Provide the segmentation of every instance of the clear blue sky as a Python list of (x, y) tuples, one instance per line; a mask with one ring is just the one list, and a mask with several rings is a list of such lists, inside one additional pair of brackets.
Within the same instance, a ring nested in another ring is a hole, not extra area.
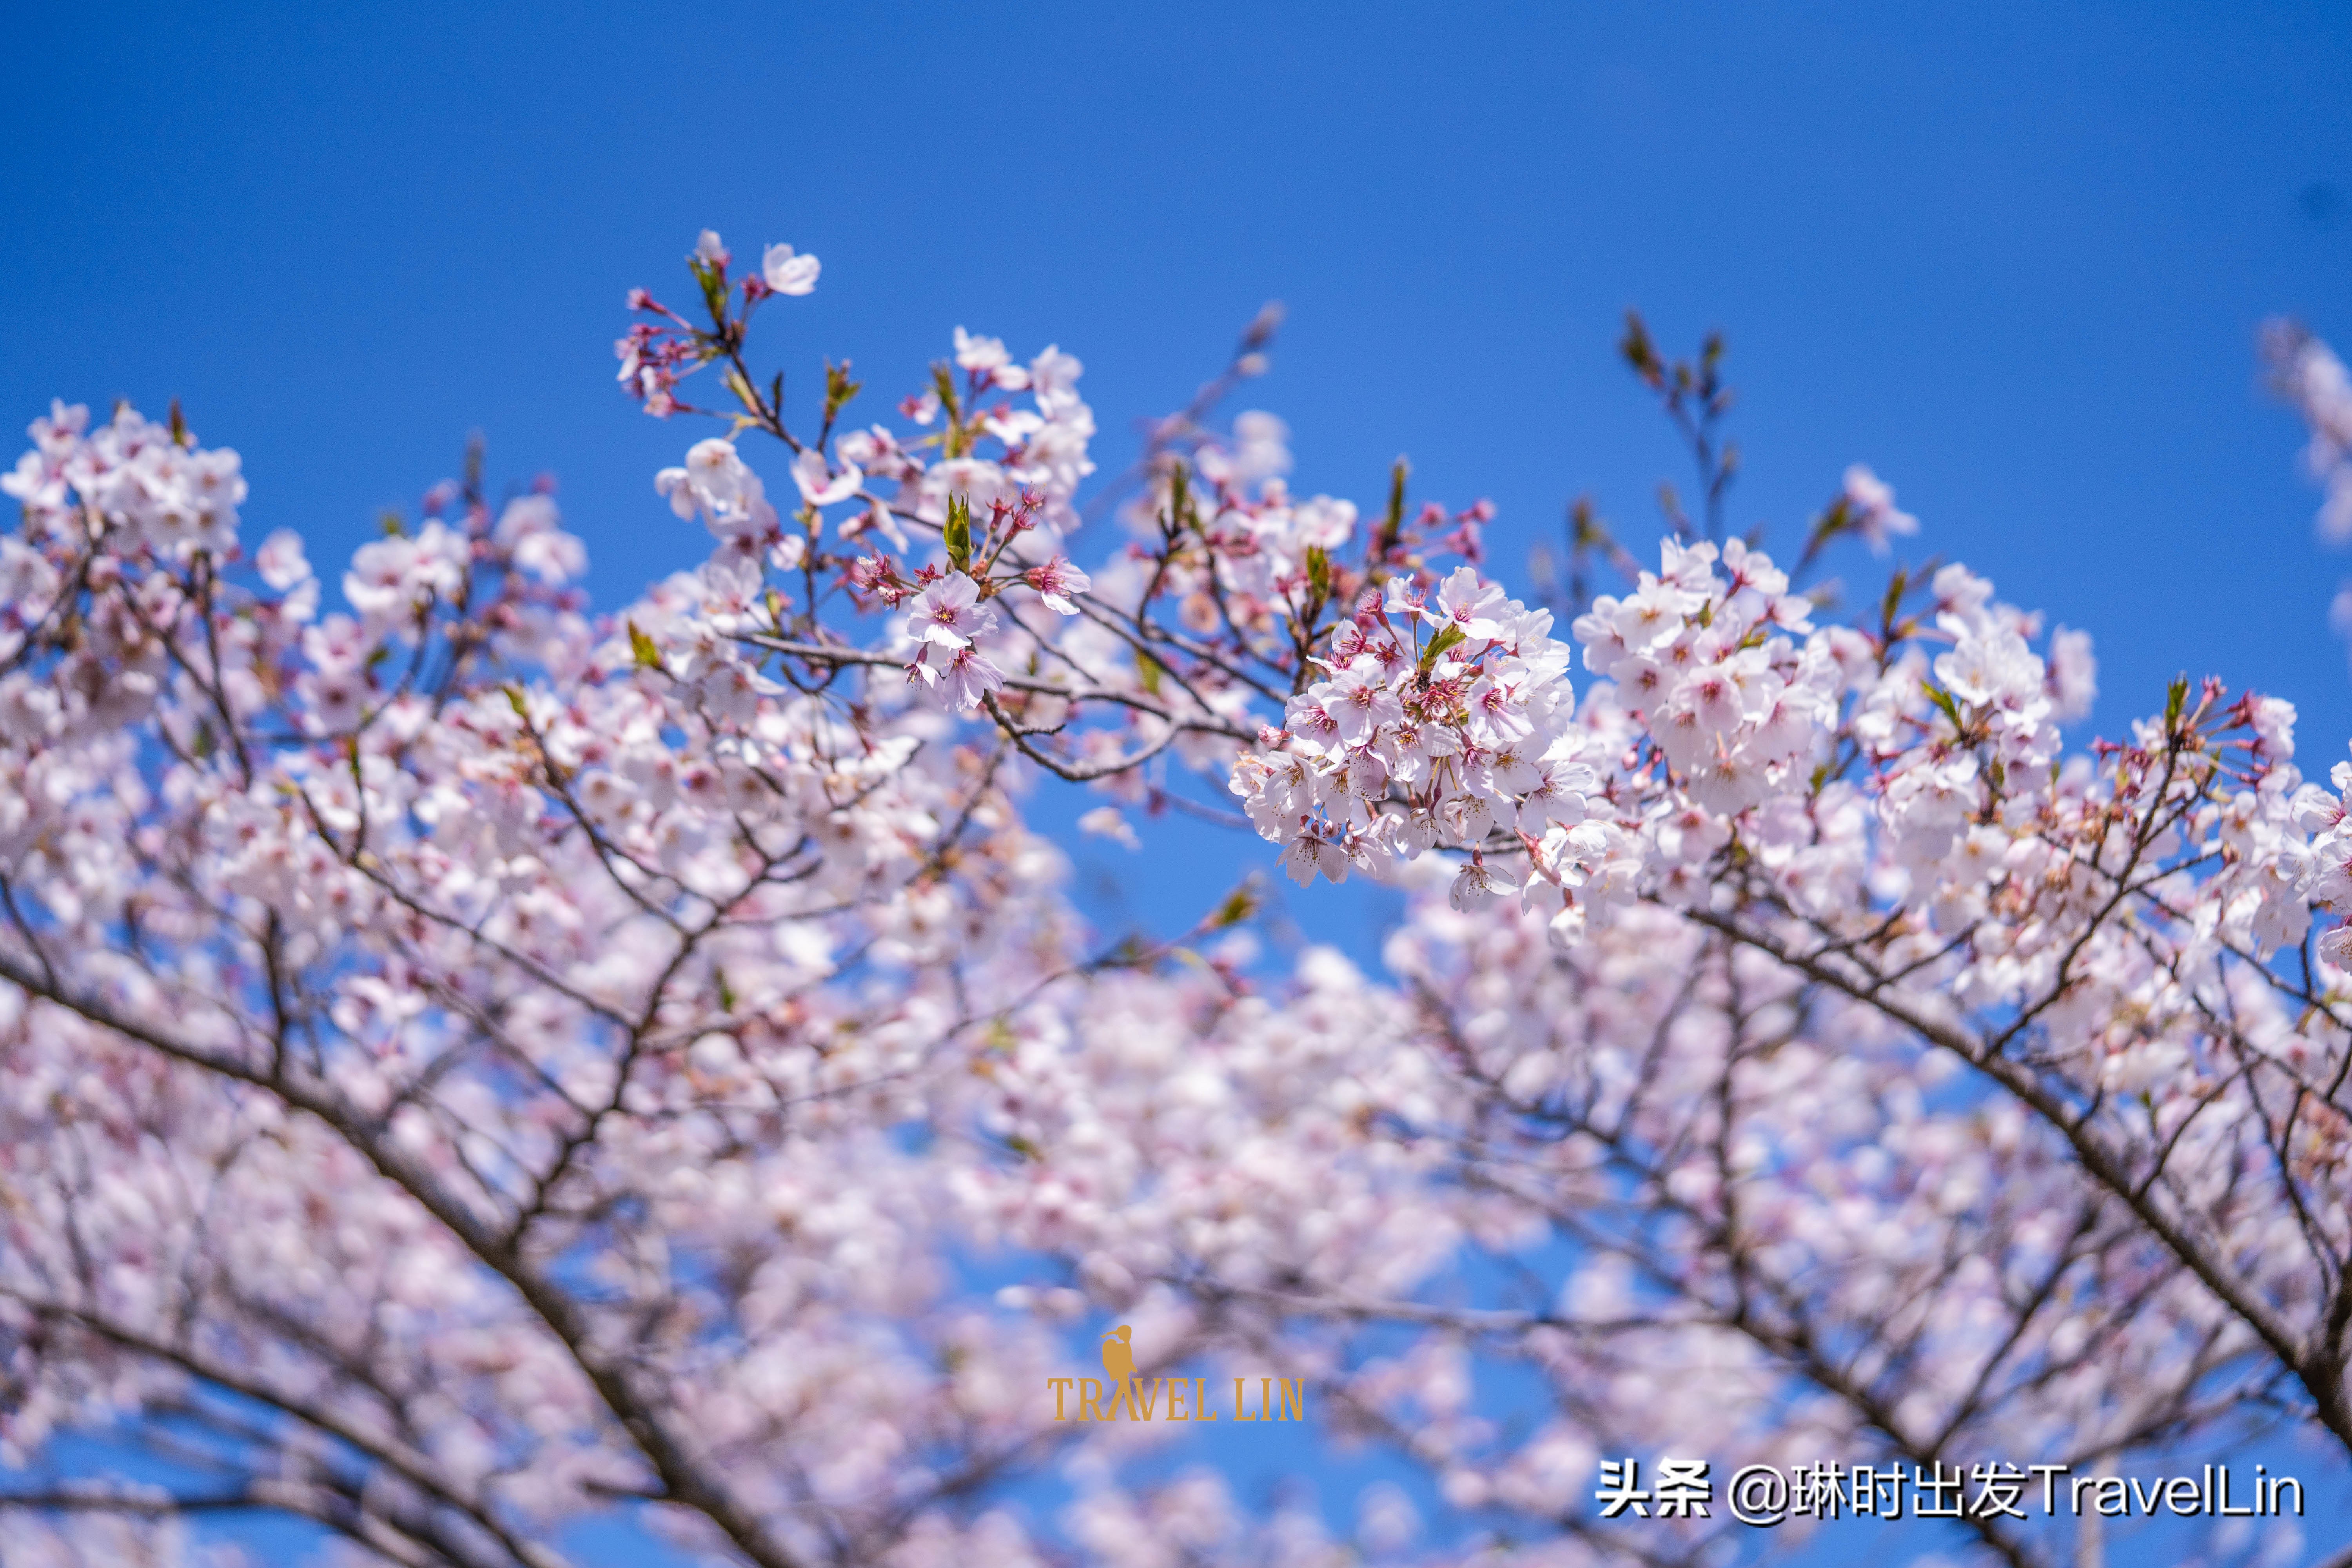
[[(2181, 668), (2286, 694), (2303, 707), (2305, 758), (2322, 773), (2352, 734), (2352, 681), (2325, 609), (2351, 564), (2314, 543), (2294, 422), (2257, 390), (2253, 330), (2277, 310), (2352, 341), (2352, 6), (1734, 4), (1663, 5), (698, 6), (25, 6), (10, 15), (0, 254), (0, 420), (14, 429), (48, 399), (183, 401), (201, 435), (246, 454), (253, 531), (296, 526), (331, 560), (453, 468), (469, 429), (487, 434), (496, 476), (554, 472), (607, 605), (704, 546), (656, 500), (649, 477), (702, 432), (638, 414), (612, 384), (626, 286), (676, 289), (683, 250), (709, 224), (746, 253), (779, 238), (823, 257), (824, 284), (770, 343), (805, 388), (822, 354), (854, 355), (877, 405), (910, 391), (955, 324), (1082, 356), (1108, 468), (1131, 449), (1130, 421), (1181, 401), (1264, 299), (1292, 307), (1274, 375), (1252, 395), (1293, 425), (1300, 486), (1370, 498), (1400, 450), (1426, 494), (1500, 504), (1496, 558), (1508, 566), (1586, 490), (1629, 538), (1649, 538), (1651, 487), (1682, 459), (1610, 351), (1622, 309), (1638, 305), (1671, 346), (1726, 329), (1748, 466), (1731, 516), (1790, 537), (1853, 459), (1872, 463), (1927, 525), (1916, 548), (1965, 557), (2016, 600), (2096, 635), (2104, 690), (2093, 727), (2116, 731)], [(1148, 888), (1117, 849), (1079, 852), (1128, 879), (1125, 911), (1173, 919), (1227, 880), (1252, 847), (1226, 842)], [(1352, 898), (1307, 923), (1350, 931)]]

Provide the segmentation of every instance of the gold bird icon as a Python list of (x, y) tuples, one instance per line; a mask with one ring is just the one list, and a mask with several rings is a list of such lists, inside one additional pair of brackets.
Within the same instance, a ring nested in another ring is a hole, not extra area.
[(1134, 1376), (1134, 1365), (1131, 1346), (1131, 1325), (1120, 1325), (1106, 1334), (1101, 1349), (1103, 1365), (1111, 1378), (1122, 1384)]

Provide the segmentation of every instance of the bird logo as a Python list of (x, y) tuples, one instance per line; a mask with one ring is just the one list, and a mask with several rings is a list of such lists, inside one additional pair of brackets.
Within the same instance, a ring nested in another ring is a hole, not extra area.
[(1110, 1377), (1122, 1384), (1134, 1376), (1134, 1363), (1131, 1344), (1131, 1326), (1123, 1324), (1106, 1333), (1101, 1349), (1102, 1363)]

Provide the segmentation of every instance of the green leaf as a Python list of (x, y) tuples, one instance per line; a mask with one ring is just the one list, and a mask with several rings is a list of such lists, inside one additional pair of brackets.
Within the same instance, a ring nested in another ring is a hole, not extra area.
[(848, 374), (850, 362), (845, 360), (836, 366), (828, 362), (826, 365), (827, 394), (826, 398), (825, 419), (829, 424), (844, 406), (862, 390), (862, 384), (851, 380)]
[(1310, 583), (1319, 601), (1328, 600), (1331, 595), (1332, 582), (1330, 562), (1327, 552), (1321, 546), (1310, 545), (1307, 552), (1306, 564)]
[(1654, 387), (1662, 384), (1664, 368), (1643, 320), (1636, 312), (1630, 310), (1626, 312), (1625, 329), (1619, 344), (1620, 354), (1630, 368), (1646, 384)]
[(1851, 530), (1853, 525), (1853, 514), (1850, 502), (1841, 495), (1816, 520), (1808, 542), (1808, 549), (1815, 548)]
[(954, 570), (964, 571), (968, 569), (972, 552), (971, 513), (968, 497), (961, 495), (950, 497), (943, 537), (950, 565)]
[(520, 687), (509, 684), (502, 689), (510, 707), (517, 716), (528, 722), (530, 715), (526, 697)]
[(1221, 903), (1211, 918), (1211, 929), (1226, 929), (1248, 921), (1256, 913), (1260, 902), (1258, 886), (1254, 878), (1235, 887)]
[(721, 270), (695, 258), (689, 260), (689, 266), (700, 288), (708, 310), (715, 325), (725, 322), (728, 309), (726, 283)]
[(626, 625), (635, 662), (639, 668), (656, 669), (663, 668), (663, 661), (658, 646), (632, 621)]
[(1198, 519), (1190, 503), (1189, 469), (1180, 461), (1171, 469), (1170, 510), (1166, 521), (1167, 531), (1171, 535), (1189, 525), (1197, 526)]
[(969, 443), (969, 437), (963, 427), (960, 403), (956, 392), (953, 375), (946, 362), (934, 362), (932, 368), (935, 390), (947, 420), (943, 440), (945, 454), (950, 458), (963, 456)]
[(1465, 635), (1458, 625), (1449, 622), (1423, 648), (1419, 662), (1419, 669), (1424, 675), (1433, 669), (1438, 659), (1443, 654), (1465, 639)]
[(1607, 544), (1610, 536), (1598, 516), (1596, 508), (1589, 496), (1580, 496), (1573, 502), (1570, 514), (1571, 544), (1578, 552)]
[(1903, 598), (1908, 588), (1907, 573), (1898, 566), (1891, 575), (1882, 606), (1882, 626), (1891, 633)]
[(1956, 731), (1964, 730), (1965, 725), (1953, 695), (1930, 681), (1922, 680), (1923, 691), (1950, 720)]
[(1150, 653), (1138, 649), (1136, 656), (1139, 678), (1147, 693), (1156, 697), (1160, 693), (1163, 671), (1160, 663)]
[(1408, 459), (1401, 455), (1395, 459), (1391, 473), (1391, 482), (1386, 514), (1373, 542), (1372, 555), (1375, 560), (1385, 557), (1397, 547), (1402, 538), (1407, 484), (1411, 470)]

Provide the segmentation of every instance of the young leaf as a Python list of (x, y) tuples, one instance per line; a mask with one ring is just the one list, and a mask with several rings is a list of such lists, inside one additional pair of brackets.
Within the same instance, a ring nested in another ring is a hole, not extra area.
[(696, 259), (688, 263), (700, 288), (707, 308), (714, 325), (725, 322), (728, 311), (727, 287), (723, 273), (720, 269)]
[(948, 517), (943, 532), (944, 542), (951, 567), (960, 571), (968, 570), (972, 552), (971, 513), (968, 497), (956, 494), (950, 499)]
[(1374, 559), (1384, 558), (1396, 549), (1402, 538), (1408, 481), (1411, 470), (1408, 459), (1401, 455), (1394, 462), (1387, 510), (1373, 542), (1372, 555)]
[(1197, 525), (1197, 517), (1192, 514), (1189, 493), (1189, 469), (1180, 461), (1174, 466), (1171, 474), (1171, 496), (1170, 510), (1164, 523), (1168, 533), (1171, 537), (1190, 523)]
[(1239, 884), (1222, 901), (1211, 918), (1211, 929), (1222, 930), (1244, 922), (1255, 915), (1260, 904), (1260, 889), (1254, 877)]
[(944, 415), (943, 449), (948, 457), (961, 457), (970, 444), (970, 437), (964, 426), (952, 373), (943, 361), (932, 365), (935, 391)]
[(1965, 726), (1955, 699), (1950, 693), (1929, 681), (1922, 681), (1922, 687), (1926, 694), (1950, 720), (1956, 730), (1964, 730)]
[(836, 416), (840, 410), (855, 397), (862, 388), (862, 384), (849, 379), (850, 361), (845, 360), (839, 365), (826, 364), (827, 395), (824, 418), (828, 424)]
[(1907, 573), (1899, 565), (1891, 574), (1882, 606), (1882, 626), (1891, 637), (1895, 616), (1908, 586)]
[(1465, 635), (1458, 625), (1450, 622), (1434, 635), (1423, 650), (1419, 662), (1419, 669), (1424, 675), (1433, 669), (1437, 660), (1443, 654), (1465, 639)]

